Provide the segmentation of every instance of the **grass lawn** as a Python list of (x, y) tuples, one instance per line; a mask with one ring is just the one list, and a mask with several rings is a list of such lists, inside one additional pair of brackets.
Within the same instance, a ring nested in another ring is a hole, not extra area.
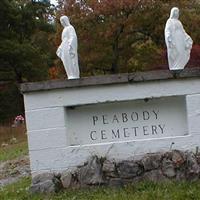
[(1, 147), (0, 150), (0, 162), (1, 162), (14, 159), (21, 156), (29, 154), (28, 153), (28, 148), (27, 141), (24, 141), (16, 144), (12, 144), (5, 147)]
[(28, 153), (28, 146), (27, 141), (26, 128), (24, 124), (16, 128), (15, 126), (15, 128), (10, 125), (5, 126), (1, 125), (0, 126), (0, 163), (5, 161), (14, 159), (21, 156), (29, 154)]
[(30, 195), (28, 192), (28, 188), (30, 184), (30, 178), (24, 178), (19, 182), (5, 187), (0, 189), (0, 200), (13, 200), (11, 199), (19, 200), (29, 200), (27, 199), (36, 200), (124, 200), (183, 200), (200, 200), (200, 182), (196, 182), (192, 183), (188, 182), (178, 183), (164, 183), (160, 184), (148, 183), (143, 183), (132, 186), (130, 185), (123, 188), (107, 188), (99, 187), (87, 189), (83, 190), (84, 189), (76, 190), (69, 190), (61, 192), (57, 194), (48, 196), (49, 195)]

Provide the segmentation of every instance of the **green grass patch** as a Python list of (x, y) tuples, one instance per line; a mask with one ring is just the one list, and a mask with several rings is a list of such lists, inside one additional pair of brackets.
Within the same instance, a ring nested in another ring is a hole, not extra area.
[(176, 182), (168, 183), (163, 183), (159, 184), (151, 183), (142, 183), (134, 185), (130, 185), (122, 188), (115, 188), (95, 187), (87, 189), (71, 190), (66, 190), (57, 194), (53, 195), (33, 195), (29, 194), (28, 189), (31, 181), (29, 178), (25, 178), (18, 182), (0, 189), (0, 199), (3, 200), (15, 200), (13, 199), (20, 200), (52, 200), (200, 200), (200, 182), (192, 182), (194, 183), (189, 182), (175, 183)]
[(25, 141), (15, 144), (9, 145), (5, 147), (1, 147), (0, 150), (0, 162), (1, 162), (14, 159), (21, 156), (29, 154), (28, 153), (28, 146), (27, 141)]

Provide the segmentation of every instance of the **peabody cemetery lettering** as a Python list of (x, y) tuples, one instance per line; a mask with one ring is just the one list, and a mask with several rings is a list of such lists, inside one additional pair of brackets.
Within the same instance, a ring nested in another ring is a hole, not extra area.
[[(97, 140), (99, 139), (104, 140), (111, 139), (128, 138), (132, 138), (137, 137), (142, 135), (146, 136), (153, 135), (164, 134), (165, 124), (158, 124), (146, 125), (140, 126), (140, 122), (146, 122), (150, 120), (159, 121), (158, 116), (159, 118), (159, 110), (156, 111), (154, 110), (150, 111), (145, 111), (139, 112), (125, 113), (115, 114), (112, 116), (104, 115), (98, 116), (94, 116), (93, 115), (92, 120), (94, 126), (94, 131), (93, 129), (90, 133), (90, 136), (91, 140)], [(97, 124), (101, 125), (103, 129), (105, 125), (117, 125), (117, 128), (107, 129), (108, 130), (101, 129), (103, 130), (97, 131), (95, 128)], [(126, 125), (130, 122), (131, 126)]]
[[(124, 102), (118, 103), (83, 106), (72, 109), (68, 108), (67, 111), (67, 115), (70, 126), (69, 129), (71, 146), (72, 145), (113, 142), (122, 141), (136, 140), (158, 138), (164, 137), (179, 136), (187, 134), (186, 120), (185, 99), (182, 97), (169, 97), (171, 98), (155, 99), (147, 101), (142, 100), (138, 101)], [(78, 124), (74, 125), (71, 122), (76, 118)]]

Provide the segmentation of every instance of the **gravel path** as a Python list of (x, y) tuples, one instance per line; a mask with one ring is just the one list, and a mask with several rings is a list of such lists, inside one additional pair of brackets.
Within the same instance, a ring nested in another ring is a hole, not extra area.
[(30, 170), (29, 157), (27, 156), (23, 156), (25, 157), (17, 158), (17, 159), (4, 162), (0, 163), (0, 187), (2, 187), (9, 184), (16, 182), (21, 178), (30, 176)]

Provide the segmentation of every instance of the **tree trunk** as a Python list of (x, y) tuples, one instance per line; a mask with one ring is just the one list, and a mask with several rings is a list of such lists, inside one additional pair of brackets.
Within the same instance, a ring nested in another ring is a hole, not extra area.
[(120, 52), (119, 47), (119, 38), (120, 36), (123, 32), (124, 28), (124, 24), (123, 24), (119, 26), (115, 33), (115, 36), (112, 47), (113, 52), (113, 56), (111, 70), (112, 73), (117, 73), (119, 72), (119, 68), (118, 64), (119, 60), (119, 52), (120, 54), (119, 50)]
[(119, 71), (118, 67), (119, 53), (118, 44), (118, 40), (116, 41), (115, 42), (112, 46), (113, 54), (112, 64), (111, 71), (113, 73), (118, 73)]

